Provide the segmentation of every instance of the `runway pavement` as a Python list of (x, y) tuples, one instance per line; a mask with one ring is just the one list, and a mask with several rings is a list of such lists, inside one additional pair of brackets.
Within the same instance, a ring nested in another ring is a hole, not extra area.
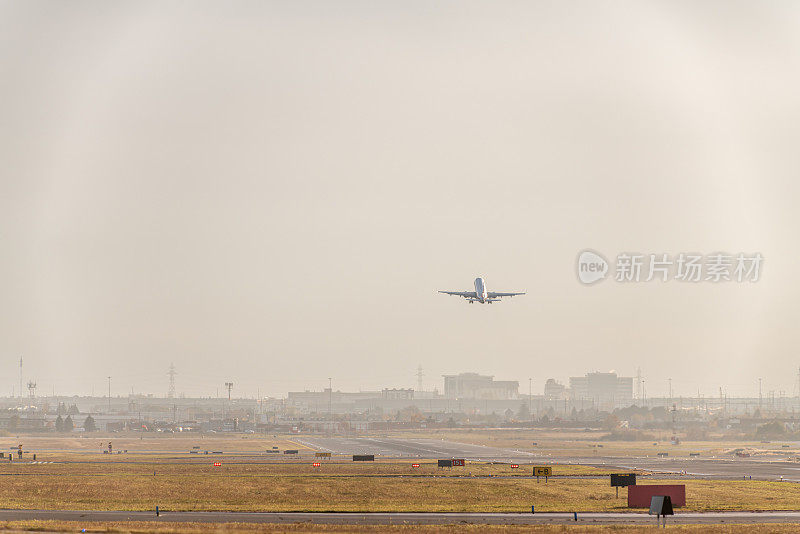
[(717, 458), (713, 459), (685, 458), (603, 458), (593, 462), (587, 458), (572, 460), (576, 463), (579, 462), (585, 465), (613, 466), (622, 469), (637, 469), (659, 473), (670, 473), (679, 474), (696, 478), (725, 479), (782, 480), (788, 482), (800, 482), (800, 466), (797, 462), (785, 461)]
[[(135, 511), (25, 510), (0, 510), (0, 521), (41, 520), (76, 521), (80, 522), (115, 521), (184, 522), (224, 523), (233, 522), (290, 524), (297, 523), (357, 525), (487, 524), (529, 525), (538, 524), (655, 525), (656, 518), (645, 513), (577, 513), (577, 521), (572, 513), (344, 513), (329, 512), (297, 513), (200, 512), (162, 512), (157, 517), (154, 511)], [(800, 523), (800, 512), (731, 512), (683, 513), (679, 512), (667, 519), (668, 524), (724, 524), (791, 523)]]
[(421, 438), (414, 439), (410, 438), (314, 438), (295, 439), (295, 441), (315, 450), (337, 454), (372, 454), (395, 458), (410, 458), (431, 459), (456, 457), (479, 461), (516, 461), (522, 459), (528, 461), (537, 457), (533, 453), (472, 444), (467, 444), (441, 440)]
[(800, 482), (800, 463), (786, 460), (762, 460), (747, 458), (707, 458), (601, 457), (596, 456), (559, 458), (523, 451), (425, 438), (340, 438), (304, 437), (295, 441), (310, 449), (344, 455), (359, 454), (374, 454), (385, 458), (411, 459), (462, 458), (473, 461), (489, 461), (513, 463), (564, 464), (577, 464), (624, 470), (640, 470), (666, 474), (686, 475), (696, 478), (723, 479), (783, 480), (789, 482)]

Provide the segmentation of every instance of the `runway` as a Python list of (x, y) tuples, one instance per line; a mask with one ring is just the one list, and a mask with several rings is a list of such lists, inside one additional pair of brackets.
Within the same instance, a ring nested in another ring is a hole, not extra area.
[(478, 461), (530, 461), (538, 456), (532, 453), (479, 445), (460, 443), (442, 440), (419, 438), (314, 438), (295, 439), (295, 441), (315, 450), (347, 455), (358, 454), (370, 454), (394, 458), (434, 459), (455, 457)]
[[(263, 512), (258, 513), (238, 512), (162, 512), (157, 517), (154, 511), (7, 510), (0, 510), (0, 521), (47, 520), (87, 522), (114, 521), (229, 523), (235, 522), (285, 524), (303, 523), (345, 525), (405, 525), (468, 524), (525, 525), (548, 524), (634, 525), (655, 524), (656, 518), (645, 513), (577, 513), (577, 522), (573, 513), (351, 513), (325, 512), (297, 513)], [(668, 524), (749, 524), (772, 523), (800, 523), (800, 512), (733, 512), (683, 513), (679, 512), (667, 519)]]
[(747, 458), (701, 458), (609, 457), (595, 456), (558, 458), (525, 451), (423, 438), (304, 438), (294, 440), (310, 449), (344, 455), (361, 454), (373, 454), (384, 458), (407, 459), (463, 458), (471, 461), (498, 462), (547, 465), (552, 464), (576, 464), (624, 470), (639, 470), (662, 474), (671, 474), (696, 478), (739, 480), (743, 479), (764, 480), (782, 480), (788, 482), (800, 482), (800, 463), (787, 460), (762, 460)]

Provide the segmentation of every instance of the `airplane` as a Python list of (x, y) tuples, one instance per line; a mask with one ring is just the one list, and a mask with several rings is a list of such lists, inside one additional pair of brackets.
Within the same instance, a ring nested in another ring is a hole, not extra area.
[(495, 301), (500, 301), (502, 297), (510, 297), (527, 294), (524, 292), (488, 292), (483, 278), (479, 277), (474, 280), (475, 291), (471, 292), (438, 291), (441, 293), (460, 296), (466, 298), (470, 304), (477, 302), (490, 304)]

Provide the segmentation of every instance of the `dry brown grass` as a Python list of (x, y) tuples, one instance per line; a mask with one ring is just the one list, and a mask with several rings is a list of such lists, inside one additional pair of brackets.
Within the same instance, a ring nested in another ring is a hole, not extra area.
[[(658, 452), (667, 451), (672, 456), (687, 456), (693, 452), (700, 452), (704, 457), (719, 456), (729, 457), (732, 450), (738, 448), (747, 448), (757, 455), (769, 456), (800, 455), (800, 449), (795, 442), (780, 442), (762, 443), (758, 441), (732, 441), (728, 440), (706, 441), (684, 441), (677, 445), (671, 445), (666, 435), (654, 441), (606, 441), (602, 438), (608, 431), (585, 431), (567, 430), (562, 431), (530, 429), (518, 430), (483, 430), (477, 429), (449, 430), (431, 431), (427, 433), (401, 433), (397, 437), (419, 437), (441, 439), (457, 442), (512, 449), (536, 453), (554, 458), (604, 456), (655, 456)], [(785, 443), (791, 446), (785, 449), (781, 446)]]
[[(328, 532), (340, 534), (374, 532), (437, 534), (466, 533), (496, 533), (511, 534), (524, 533), (545, 534), (558, 533), (581, 534), (600, 534), (610, 532), (629, 534), (654, 531), (654, 526), (641, 526), (529, 525), (405, 525), (401, 526), (369, 525), (324, 525), (301, 523), (285, 525), (234, 523), (215, 524), (199, 523), (106, 522), (90, 523), (63, 521), (18, 521), (14, 522), (0, 522), (0, 529), (7, 532), (35, 531), (40, 532), (78, 532), (121, 533), (191, 534), (205, 534), (221, 532), (236, 534), (270, 534), (279, 532), (304, 533)], [(668, 531), (683, 534), (743, 534), (756, 533), (795, 534), (800, 528), (798, 524), (769, 524), (765, 525), (669, 525)]]
[[(529, 510), (532, 504), (542, 511), (617, 511), (625, 509), (625, 491), (618, 500), (607, 480), (564, 479), (538, 483), (530, 479), (471, 478), (409, 478), (301, 476), (265, 476), (251, 475), (231, 476), (224, 474), (191, 475), (175, 473), (171, 474), (82, 476), (69, 474), (52, 476), (38, 475), (4, 477), (0, 490), (0, 498), (6, 508), (152, 510), (157, 505), (166, 510), (301, 511), (366, 511), (515, 512)], [(781, 482), (680, 480), (687, 485), (687, 510), (790, 510), (800, 508), (800, 485)]]
[[(438, 468), (435, 460), (380, 460), (373, 462), (353, 462), (351, 457), (338, 456), (328, 459), (316, 458), (307, 454), (299, 457), (282, 455), (248, 454), (199, 455), (184, 453), (121, 454), (75, 453), (37, 453), (37, 461), (33, 463), (31, 454), (24, 454), (22, 461), (0, 461), (0, 475), (31, 475), (56, 476), (67, 475), (94, 476), (117, 475), (152, 475), (153, 471), (160, 475), (211, 476), (277, 476), (281, 475), (304, 476), (445, 476), (461, 477), (466, 476), (532, 476), (532, 466), (542, 463), (519, 464), (516, 469), (507, 464), (467, 461), (465, 467)], [(612, 470), (580, 465), (553, 465), (553, 476), (607, 476)], [(222, 463), (221, 467), (213, 467), (216, 462)], [(319, 463), (318, 468), (312, 463)]]
[[(438, 469), (432, 461), (422, 461), (420, 469), (411, 469), (411, 461), (384, 460), (373, 463), (321, 460), (321, 468), (312, 467), (311, 450), (302, 459), (260, 453), (274, 443), (289, 444), (276, 438), (228, 436), (202, 442), (204, 450), (224, 450), (224, 455), (203, 455), (187, 454), (197, 437), (131, 438), (112, 439), (118, 449), (129, 447), (130, 454), (101, 455), (99, 446), (108, 439), (42, 437), (19, 439), (28, 450), (37, 450), (37, 460), (67, 463), (32, 464), (24, 462), (0, 462), (0, 498), (6, 508), (149, 510), (157, 505), (166, 510), (301, 511), (405, 511), (480, 512), (529, 510), (532, 503), (541, 511), (614, 511), (625, 509), (624, 489), (617, 500), (607, 479), (552, 479), (548, 484), (521, 477), (530, 473), (530, 465), (512, 471), (509, 466), (470, 462), (465, 468)], [(687, 488), (688, 510), (800, 510), (800, 484), (756, 481), (713, 481), (682, 479)], [(600, 474), (605, 471), (583, 466), (555, 466), (555, 475)], [(68, 452), (41, 451), (70, 449), (73, 440), (83, 445)], [(212, 467), (213, 461), (222, 461), (222, 467)], [(468, 478), (468, 474), (491, 478)]]

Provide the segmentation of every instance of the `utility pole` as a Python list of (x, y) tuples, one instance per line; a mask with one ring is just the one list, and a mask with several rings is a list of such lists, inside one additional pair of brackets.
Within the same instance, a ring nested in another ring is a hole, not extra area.
[[(233, 382), (225, 382), (225, 386), (228, 391), (228, 400), (230, 404), (231, 396), (231, 390), (233, 386)], [(224, 429), (225, 411), (225, 404), (223, 399), (223, 427)]]
[(672, 401), (673, 396), (672, 385), (672, 378), (668, 378), (669, 388), (669, 397), (671, 403)]
[(110, 415), (111, 411), (111, 376), (108, 376), (108, 412)]
[(23, 359), (24, 358), (20, 357), (19, 364), (19, 391), (18, 389), (20, 400), (23, 396), (23, 377), (22, 379), (23, 373)]
[(637, 398), (640, 404), (642, 403), (642, 383), (641, 368), (637, 366)]
[(328, 378), (329, 382), (329, 399), (328, 416), (330, 428), (331, 432), (332, 430), (332, 378), (330, 377)]
[(759, 383), (759, 411), (761, 410), (762, 406), (762, 378), (759, 377), (758, 379)]
[(800, 397), (800, 367), (798, 367), (798, 372), (795, 384), (795, 396), (796, 398)]

